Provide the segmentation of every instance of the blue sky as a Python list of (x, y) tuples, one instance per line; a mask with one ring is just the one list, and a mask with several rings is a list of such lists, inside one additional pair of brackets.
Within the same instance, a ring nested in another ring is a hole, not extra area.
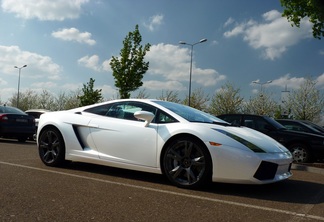
[[(263, 85), (263, 89), (272, 94), (274, 98), (279, 100), (282, 90), (296, 90), (306, 78), (311, 76), (318, 81), (317, 86), (321, 91), (324, 87), (324, 41), (312, 38), (311, 25), (307, 20), (303, 20), (300, 28), (292, 27), (281, 15), (283, 10), (279, 0), (270, 0), (266, 1), (252, 0), (245, 1), (233, 0), (222, 1), (218, 0), (135, 0), (1, 0), (0, 19), (0, 99), (4, 102), (18, 91), (18, 70), (14, 66), (21, 67), (26, 64), (26, 68), (21, 69), (20, 93), (30, 89), (40, 93), (45, 89), (54, 94), (74, 91), (81, 88), (91, 78), (95, 78), (95, 88), (101, 88), (104, 99), (116, 98), (117, 92), (109, 63), (112, 56), (118, 56), (124, 39), (129, 32), (134, 30), (137, 23), (142, 37), (142, 44), (151, 43), (151, 50), (147, 53), (146, 60), (150, 62), (150, 66), (143, 80), (144, 84), (141, 88), (153, 99), (162, 95), (162, 91), (176, 91), (181, 99), (188, 95), (190, 58), (190, 46), (180, 45), (179, 40), (192, 44), (206, 37), (208, 41), (194, 46), (192, 78), (192, 91), (201, 87), (207, 95), (211, 96), (228, 81), (241, 90), (240, 94), (247, 99), (258, 93), (261, 84), (253, 84), (252, 81), (266, 82), (272, 80), (270, 84)], [(138, 91), (131, 94), (136, 97)]]

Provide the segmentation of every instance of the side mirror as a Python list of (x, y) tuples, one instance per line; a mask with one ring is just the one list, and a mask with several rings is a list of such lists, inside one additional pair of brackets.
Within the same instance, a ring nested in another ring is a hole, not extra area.
[(147, 127), (152, 121), (155, 115), (153, 113), (146, 111), (137, 111), (134, 113), (134, 117), (140, 120), (144, 120), (145, 122), (145, 127)]

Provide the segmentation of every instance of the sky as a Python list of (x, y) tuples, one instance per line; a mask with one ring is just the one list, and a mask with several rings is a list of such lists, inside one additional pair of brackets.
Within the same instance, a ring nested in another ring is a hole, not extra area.
[[(141, 91), (145, 92), (149, 98), (157, 98), (167, 91), (172, 91), (178, 93), (179, 98), (183, 99), (188, 95), (190, 74), (191, 46), (179, 44), (180, 40), (193, 45), (192, 76), (191, 92), (201, 88), (205, 94), (211, 97), (228, 82), (240, 90), (240, 95), (247, 99), (256, 95), (261, 90), (268, 92), (276, 100), (280, 100), (282, 91), (292, 91), (298, 89), (304, 80), (310, 77), (317, 81), (317, 88), (322, 91), (324, 87), (324, 39), (318, 40), (312, 36), (311, 23), (306, 19), (302, 20), (300, 28), (294, 27), (281, 15), (283, 11), (279, 0), (269, 0), (265, 1), (253, 0), (242, 1), (234, 0), (119, 0), (1, 0), (0, 17), (0, 101), (5, 102), (18, 91), (19, 67), (28, 66), (20, 69), (20, 92), (31, 90), (40, 93), (45, 89), (54, 95), (73, 92), (81, 88), (93, 77), (95, 89), (102, 89), (102, 95), (106, 100), (116, 98), (118, 90), (114, 85), (114, 80), (109, 63), (113, 55), (118, 57), (127, 33), (134, 31), (137, 24), (142, 38), (142, 46), (148, 43), (152, 45), (144, 60), (149, 62), (149, 68), (143, 79), (143, 86), (132, 94), (133, 98)], [(197, 43), (206, 37), (207, 42)]]

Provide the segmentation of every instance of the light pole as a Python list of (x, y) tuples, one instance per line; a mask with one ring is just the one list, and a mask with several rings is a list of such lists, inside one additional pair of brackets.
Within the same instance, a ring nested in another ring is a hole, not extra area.
[(261, 85), (260, 86), (261, 94), (263, 90), (263, 85), (268, 84), (269, 84), (273, 81), (271, 80), (264, 82), (259, 82), (259, 80), (255, 80), (257, 81), (252, 81), (252, 83), (257, 84)]
[(187, 45), (191, 46), (191, 51), (190, 55), (191, 53), (190, 69), (189, 87), (189, 91), (188, 106), (190, 106), (191, 92), (191, 87), (192, 71), (192, 63), (193, 51), (193, 47), (194, 45), (202, 43), (207, 41), (207, 39), (203, 38), (205, 39), (201, 39), (200, 41), (193, 44), (190, 44), (183, 41), (180, 41), (179, 44)]
[(23, 65), (25, 66), (19, 67), (15, 66), (13, 67), (19, 69), (18, 84), (18, 88), (17, 101), (17, 105), (16, 105), (18, 109), (19, 101), (19, 96), (20, 82), (21, 69), (27, 67), (27, 65)]

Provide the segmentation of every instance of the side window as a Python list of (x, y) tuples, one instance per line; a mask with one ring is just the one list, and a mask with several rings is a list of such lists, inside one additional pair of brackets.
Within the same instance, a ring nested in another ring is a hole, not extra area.
[(112, 105), (110, 104), (106, 104), (104, 105), (95, 107), (84, 110), (86, 112), (88, 112), (94, 114), (105, 116)]
[(245, 126), (246, 126), (253, 129), (257, 130), (261, 132), (265, 132), (269, 130), (270, 126), (268, 122), (264, 119), (259, 117), (250, 116), (246, 116), (248, 117), (245, 117), (244, 122)]
[(259, 118), (252, 116), (246, 116), (244, 119), (244, 126), (260, 131), (259, 127), (258, 126)]
[(145, 111), (152, 112), (155, 116), (156, 114), (156, 108), (152, 106), (143, 103), (137, 102), (130, 102), (126, 101), (128, 102), (123, 102), (115, 104), (112, 106), (110, 108), (107, 113), (107, 116), (117, 118), (129, 120), (139, 121), (141, 121), (136, 118), (135, 119), (134, 113), (138, 111)]
[(231, 116), (226, 116), (222, 117), (223, 120), (233, 125), (239, 125), (237, 126), (241, 125), (240, 120), (241, 120), (241, 116), (239, 115), (232, 115), (234, 116), (229, 115)]
[(310, 132), (311, 131), (307, 128), (301, 125), (291, 122), (289, 125), (285, 125), (286, 128), (291, 130), (298, 131), (306, 132)]
[(123, 106), (122, 104), (118, 103), (113, 105), (109, 108), (109, 109), (106, 114), (106, 116), (111, 117), (118, 118), (122, 118), (124, 117)]
[(160, 110), (159, 110), (156, 116), (155, 121), (157, 123), (163, 124), (164, 123), (171, 123), (178, 122), (178, 121), (168, 114)]

